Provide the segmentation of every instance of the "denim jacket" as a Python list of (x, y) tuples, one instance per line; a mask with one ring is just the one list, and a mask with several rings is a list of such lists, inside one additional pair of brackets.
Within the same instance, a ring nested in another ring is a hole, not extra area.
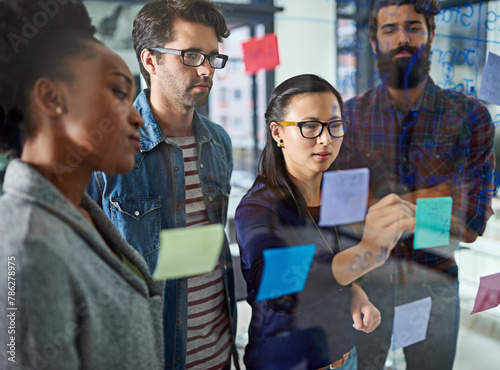
[[(186, 227), (185, 183), (183, 154), (181, 149), (167, 138), (156, 121), (149, 105), (149, 90), (144, 90), (136, 99), (135, 106), (144, 119), (144, 126), (140, 129), (141, 141), (141, 148), (135, 159), (135, 167), (130, 173), (122, 175), (107, 175), (101, 172), (95, 172), (86, 190), (111, 219), (125, 239), (143, 255), (152, 273), (157, 262), (160, 229)], [(231, 174), (233, 166), (231, 141), (227, 133), (218, 125), (194, 112), (193, 123), (198, 150), (199, 174), (210, 223), (226, 223)], [(186, 356), (187, 322), (187, 278), (166, 281), (164, 301), (165, 369), (184, 369)], [(221, 252), (220, 263), (223, 272), (228, 308), (233, 327), (233, 356), (237, 359), (234, 337), (236, 330), (236, 304), (232, 262), (227, 237)]]

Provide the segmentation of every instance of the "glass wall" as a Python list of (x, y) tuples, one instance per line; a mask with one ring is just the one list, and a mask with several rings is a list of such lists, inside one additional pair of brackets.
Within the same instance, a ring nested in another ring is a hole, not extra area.
[[(266, 128), (263, 118), (269, 96), (275, 85), (292, 76), (303, 73), (315, 73), (334, 83), (346, 100), (380, 83), (374, 54), (370, 45), (367, 24), (374, 0), (288, 0), (262, 1), (221, 1), (231, 29), (231, 35), (221, 46), (221, 51), (229, 55), (230, 59), (225, 69), (216, 72), (208, 105), (200, 110), (213, 120), (223, 126), (232, 138), (235, 162), (229, 213), (229, 231), (231, 243), (235, 241), (232, 220), (237, 203), (253, 182)], [(438, 87), (461, 92), (469, 96), (477, 97), (481, 88), (483, 70), (489, 53), (500, 54), (500, 1), (474, 1), (446, 0), (441, 2), (443, 10), (436, 17), (436, 32), (431, 51), (431, 77)], [(492, 199), (495, 214), (490, 217), (484, 235), (472, 244), (462, 243), (454, 255), (459, 267), (461, 315), (457, 351), (454, 369), (493, 369), (500, 364), (500, 307), (470, 316), (481, 277), (500, 272), (500, 199), (498, 195)], [(140, 88), (144, 88), (131, 42), (132, 20), (145, 2), (141, 1), (102, 1), (85, 1), (98, 30), (98, 37), (123, 57), (135, 76)], [(253, 77), (244, 72), (241, 43), (250, 37), (271, 32), (277, 33), (281, 64), (273, 71), (260, 71)], [(248, 308), (243, 300), (240, 304), (238, 340), (243, 351), (249, 316)], [(385, 369), (405, 369), (406, 365), (402, 351), (389, 351)], [(500, 125), (500, 108), (496, 105), (484, 101), (496, 126)], [(500, 140), (496, 141), (497, 164), (500, 157)]]
[[(454, 90), (478, 98), (481, 87), (483, 70), (489, 52), (500, 53), (500, 34), (499, 5), (497, 1), (446, 1), (441, 1), (441, 11), (436, 17), (436, 29), (431, 51), (431, 78), (440, 88)], [(500, 359), (497, 355), (493, 355), (490, 351), (500, 344), (500, 337), (497, 329), (500, 322), (500, 307), (470, 316), (478, 289), (480, 278), (500, 272), (500, 199), (498, 193), (491, 201), (495, 213), (489, 219), (484, 234), (471, 244), (461, 242), (455, 256), (459, 269), (461, 315), (454, 369), (466, 369), (470, 368), (485, 369), (494, 368)], [(368, 22), (369, 13), (373, 6), (374, 0), (340, 0), (337, 5), (338, 26), (337, 31), (338, 64), (337, 75), (337, 85), (347, 99), (359, 94), (380, 83), (375, 56), (369, 41)], [(390, 351), (386, 363), (386, 369), (406, 369), (403, 351)], [(498, 105), (483, 101), (489, 111), (495, 127), (498, 127), (500, 115)], [(500, 149), (500, 142), (497, 131), (495, 149), (498, 168)]]

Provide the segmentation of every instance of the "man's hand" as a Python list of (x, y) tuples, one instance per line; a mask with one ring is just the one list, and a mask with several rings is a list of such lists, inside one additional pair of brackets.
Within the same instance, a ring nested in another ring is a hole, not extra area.
[[(417, 199), (422, 198), (442, 197), (451, 196), (451, 189), (449, 185), (445, 183), (441, 183), (434, 187), (423, 189), (418, 190), (401, 196), (401, 198), (415, 204)], [(450, 232), (459, 238), (459, 240), (469, 243), (473, 242), (478, 238), (478, 233), (464, 224), (464, 222), (452, 214), (451, 224), (451, 228)]]
[(401, 198), (415, 204), (417, 199), (422, 198), (442, 197), (451, 196), (451, 189), (449, 185), (445, 183), (441, 183), (433, 187), (424, 189), (417, 190), (413, 192), (402, 195)]

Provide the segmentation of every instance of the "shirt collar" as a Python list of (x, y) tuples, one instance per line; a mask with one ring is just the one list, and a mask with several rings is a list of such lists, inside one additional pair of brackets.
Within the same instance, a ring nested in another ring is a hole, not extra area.
[(0, 153), (0, 171), (4, 171), (7, 166), (8, 162), (9, 162), (8, 157), (6, 153)]
[[(411, 108), (410, 111), (417, 111), (423, 108), (430, 111), (434, 111), (435, 107), (436, 90), (436, 86), (430, 76), (429, 76), (425, 85), (424, 91), (414, 107)], [(397, 108), (394, 102), (389, 94), (388, 90), (385, 84), (381, 83), (377, 88), (379, 95), (379, 102), (381, 111), (386, 111), (390, 109), (397, 110)]]
[(420, 108), (422, 108), (429, 111), (434, 111), (437, 105), (436, 104), (436, 97), (437, 89), (435, 84), (429, 76), (426, 84), (424, 92), (423, 97), (420, 101)]

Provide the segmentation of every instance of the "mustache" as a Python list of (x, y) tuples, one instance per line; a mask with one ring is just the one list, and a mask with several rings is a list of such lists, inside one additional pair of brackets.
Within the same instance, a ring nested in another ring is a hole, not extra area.
[(405, 46), (401, 46), (397, 47), (396, 48), (391, 50), (387, 56), (388, 59), (391, 59), (398, 54), (402, 52), (407, 52), (413, 55), (417, 54), (417, 57), (421, 58), (423, 54), (425, 49), (424, 45), (420, 48), (412, 46), (406, 45)]
[(191, 82), (189, 86), (189, 88), (191, 88), (197, 85), (202, 84), (208, 84), (210, 87), (211, 88), (213, 84), (213, 80), (207, 77), (204, 77), (197, 80)]

